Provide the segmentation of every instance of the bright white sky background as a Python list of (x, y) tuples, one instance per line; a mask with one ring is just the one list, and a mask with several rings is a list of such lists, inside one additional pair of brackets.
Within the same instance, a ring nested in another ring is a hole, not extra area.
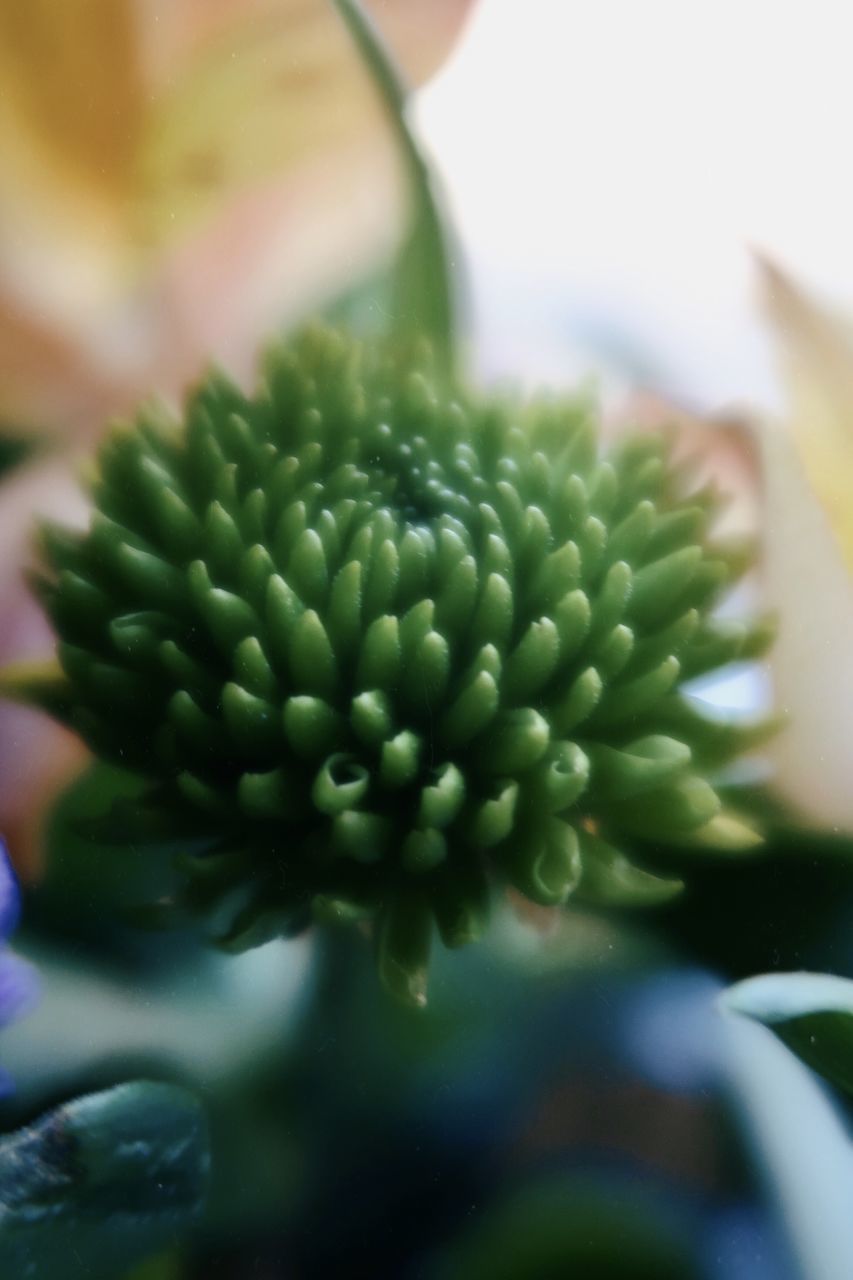
[(485, 372), (528, 374), (565, 383), (592, 364), (612, 361), (652, 377), (659, 387), (700, 408), (713, 409), (744, 402), (772, 407), (780, 401), (758, 313), (748, 246), (761, 247), (829, 300), (853, 309), (853, 3), (837, 0), (483, 0), (452, 62), (421, 98), (419, 120), (443, 175), (469, 257)]

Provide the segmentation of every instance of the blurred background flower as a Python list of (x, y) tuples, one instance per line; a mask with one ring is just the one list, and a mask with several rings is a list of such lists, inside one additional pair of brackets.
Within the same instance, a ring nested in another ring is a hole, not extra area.
[[(5, 848), (0, 841), (0, 1029), (21, 1016), (33, 1003), (39, 990), (35, 970), (25, 961), (14, 955), (6, 945), (18, 922), (20, 910), (20, 901), (17, 881)], [(0, 1069), (0, 1094), (8, 1091), (11, 1081)]]
[(853, 789), (850, 784), (853, 755), (853, 645), (853, 330), (849, 321), (812, 296), (772, 261), (759, 259), (764, 311), (777, 347), (788, 400), (781, 420), (768, 423), (760, 434), (764, 498), (764, 579), (766, 592), (779, 617), (779, 635), (771, 660), (777, 700), (789, 722), (770, 749), (776, 787), (813, 825), (853, 831)]
[[(390, 130), (346, 29), (327, 0), (180, 0), (166, 7), (152, 0), (37, 0), (25, 6), (0, 0), (0, 144), (5, 158), (0, 181), (0, 428), (13, 437), (48, 437), (51, 452), (40, 451), (0, 486), (0, 532), (4, 553), (1, 575), (0, 663), (49, 651), (50, 642), (21, 581), (36, 516), (79, 522), (86, 512), (78, 487), (78, 465), (107, 419), (152, 394), (174, 397), (214, 358), (241, 380), (250, 375), (262, 337), (359, 284), (386, 258), (401, 230), (403, 201)], [(44, 799), (80, 765), (81, 753), (73, 741), (20, 709), (0, 708), (0, 821), (20, 868), (31, 872)], [(414, 85), (431, 75), (450, 50), (472, 0), (387, 0), (373, 5), (384, 35)]]
[[(22, 6), (5, 0), (0, 5), (0, 133), (4, 156), (0, 187), (1, 411), (14, 425), (97, 430), (104, 415), (149, 391), (179, 391), (201, 362), (217, 357), (238, 373), (249, 372), (259, 337), (354, 281), (393, 241), (397, 221), (389, 212), (399, 194), (391, 144), (375, 94), (332, 5), (319, 0), (180, 0), (166, 7), (151, 0), (81, 0), (72, 7), (48, 0)], [(377, 3), (384, 35), (415, 84), (433, 72), (453, 43), (470, 0)]]

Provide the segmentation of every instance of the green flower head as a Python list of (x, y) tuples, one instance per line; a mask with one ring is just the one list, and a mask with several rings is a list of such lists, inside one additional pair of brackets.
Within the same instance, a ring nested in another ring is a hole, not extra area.
[(211, 919), (226, 946), (247, 946), (320, 917), (371, 919), (383, 978), (400, 995), (421, 1002), (433, 926), (450, 947), (481, 936), (495, 886), (509, 884), (536, 904), (563, 904), (572, 894), (607, 902), (660, 899), (679, 886), (635, 866), (625, 854), (637, 840), (726, 846), (753, 837), (724, 812), (706, 771), (738, 748), (735, 735), (704, 717), (679, 689), (684, 681), (759, 649), (765, 630), (716, 620), (709, 611), (744, 566), (706, 541), (716, 499), (706, 491), (685, 497), (686, 483), (663, 438), (642, 433), (601, 456), (593, 415), (579, 403), (519, 404), (448, 396), (431, 379), (428, 358), (402, 361), (336, 333), (315, 329), (269, 353), (256, 396), (248, 399), (219, 374), (208, 377), (190, 399), (183, 424), (151, 412), (109, 434), (99, 455), (91, 527), (84, 535), (45, 529), (41, 596), (57, 630), (62, 677), (50, 704), (100, 756), (149, 778), (148, 807), (186, 841), (184, 906)]

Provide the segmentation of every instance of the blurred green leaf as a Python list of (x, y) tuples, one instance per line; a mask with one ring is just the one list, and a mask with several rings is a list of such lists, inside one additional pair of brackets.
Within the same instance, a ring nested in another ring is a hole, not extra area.
[(192, 1226), (204, 1207), (209, 1161), (206, 1121), (198, 1103), (185, 1089), (149, 1082), (136, 1082), (71, 1101), (0, 1142), (0, 1275), (34, 1280), (115, 1275), (171, 1244)]
[(853, 1094), (853, 981), (830, 975), (800, 972), (763, 975), (747, 979), (730, 988), (721, 998), (721, 1007), (728, 1011), (746, 1016), (770, 1029), (804, 1062), (846, 1093)]
[(264, 1052), (282, 1052), (299, 1030), (301, 1014), (311, 994), (311, 948), (307, 941), (277, 942), (236, 957), (221, 956), (199, 941), (185, 940), (180, 950), (170, 948), (171, 935), (140, 934), (140, 942), (163, 954), (159, 964), (143, 949), (132, 951), (133, 931), (99, 952), (37, 933), (29, 927), (16, 934), (16, 950), (37, 966), (42, 980), (42, 997), (30, 1015), (3, 1031), (2, 1064), (16, 1082), (15, 1094), (4, 1107), (36, 1109), (57, 1096), (105, 1085), (130, 1076), (169, 1075), (206, 1088), (220, 1087)]
[(458, 1244), (452, 1246), (436, 1270), (436, 1280), (470, 1280), (474, 1277), (487, 1277), (491, 1280), (561, 1280), (565, 1277), (593, 1277), (597, 1280), (689, 1280), (699, 1274), (691, 1257), (687, 1227), (654, 1198), (576, 1179), (560, 1178), (522, 1189), (510, 1198), (490, 1206)]
[(327, 299), (320, 312), (323, 321), (334, 327), (349, 330), (361, 336), (377, 337), (387, 324), (387, 318), (393, 304), (393, 281), (390, 267), (386, 264), (381, 269), (360, 278), (346, 288)]
[(180, 1280), (186, 1273), (181, 1257), (178, 1253), (171, 1251), (166, 1254), (162, 1254), (148, 1260), (127, 1274), (124, 1280)]
[(454, 368), (454, 304), (451, 260), (447, 244), (446, 217), (435, 192), (433, 174), (408, 123), (409, 93), (377, 27), (358, 0), (333, 0), (348, 29), (377, 90), (395, 136), (408, 181), (412, 206), (409, 229), (396, 262), (392, 312), (389, 317), (395, 336), (429, 337), (440, 366), (449, 374)]
[[(847, 835), (806, 828), (764, 790), (721, 789), (722, 797), (765, 831), (764, 844), (746, 856), (730, 860), (696, 849), (683, 895), (646, 913), (644, 920), (662, 940), (692, 961), (716, 970), (731, 981), (767, 971), (832, 969), (853, 974), (853, 951), (849, 944), (851, 915), (853, 911), (853, 838)], [(625, 850), (632, 860), (665, 877), (683, 871), (682, 849), (637, 841)]]

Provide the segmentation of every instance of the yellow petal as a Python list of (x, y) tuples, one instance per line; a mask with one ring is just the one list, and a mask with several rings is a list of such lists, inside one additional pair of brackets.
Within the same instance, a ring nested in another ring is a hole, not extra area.
[(293, 169), (353, 138), (376, 122), (370, 90), (330, 6), (311, 5), (274, 7), (224, 34), (196, 58), (154, 104), (148, 118), (137, 171), (136, 235), (155, 244), (211, 212), (227, 193)]
[(0, 141), (3, 157), (0, 184), (6, 214), (33, 216), (47, 224), (61, 217), (72, 221), (87, 218), (100, 224), (102, 235), (107, 234), (129, 199), (132, 170), (146, 108), (134, 10), (127, 0), (26, 0), (0, 0)]
[[(329, 0), (257, 0), (186, 59), (183, 69), (153, 100), (139, 154), (136, 234), (154, 244), (196, 222), (218, 206), (226, 194), (318, 162), (326, 163), (365, 137), (388, 135), (375, 89), (354, 50), (351, 38)], [(431, 5), (397, 1), (376, 6), (382, 32), (418, 80), (433, 70), (446, 48), (467, 5), (460, 0)]]
[[(118, 235), (130, 249), (147, 249), (214, 210), (227, 194), (272, 177), (377, 130), (380, 120), (375, 95), (343, 24), (328, 0), (208, 0), (174, 0), (166, 7), (134, 0), (0, 0), (0, 134), (4, 163), (0, 178), (0, 212), (20, 235), (30, 235), (29, 214), (49, 230), (62, 222), (74, 235), (88, 234), (102, 244)], [(470, 0), (396, 0), (375, 6), (382, 29), (416, 82), (435, 69), (455, 36)]]
[(808, 479), (826, 512), (849, 569), (853, 570), (853, 327), (813, 299), (770, 260), (759, 258), (764, 307), (780, 352), (790, 400), (790, 424)]
[(778, 636), (770, 655), (775, 707), (789, 723), (765, 748), (774, 768), (774, 786), (803, 816), (818, 825), (853, 831), (853, 786), (850, 781), (853, 749), (853, 584), (826, 516), (814, 497), (789, 434), (777, 425), (766, 424), (761, 432), (764, 485), (764, 579), (766, 602), (778, 617)]
[[(393, 144), (373, 91), (345, 28), (327, 0), (0, 0), (0, 417), (71, 431), (78, 421), (93, 425), (141, 391), (175, 392), (212, 356), (241, 374), (264, 331), (301, 314), (347, 285), (391, 246), (397, 224)], [(414, 84), (435, 70), (449, 49), (472, 0), (372, 0), (378, 23)]]

